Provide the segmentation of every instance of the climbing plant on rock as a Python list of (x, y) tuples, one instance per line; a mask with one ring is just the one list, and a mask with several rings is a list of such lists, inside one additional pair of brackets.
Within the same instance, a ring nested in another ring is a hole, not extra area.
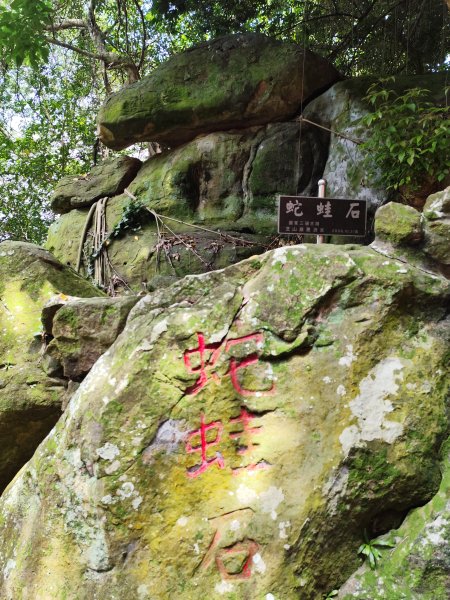
[[(417, 87), (400, 94), (388, 86), (393, 78), (381, 80), (370, 86), (364, 99), (372, 106), (372, 111), (362, 118), (361, 122), (370, 128), (370, 138), (362, 145), (367, 154), (367, 166), (369, 170), (377, 168), (387, 189), (399, 192), (406, 202), (423, 204), (426, 196), (430, 193), (449, 176), (450, 170), (448, 159), (450, 151), (450, 108), (448, 104), (440, 105), (430, 101), (429, 90)], [(448, 87), (443, 95), (448, 95)], [(419, 195), (419, 200), (414, 200)]]

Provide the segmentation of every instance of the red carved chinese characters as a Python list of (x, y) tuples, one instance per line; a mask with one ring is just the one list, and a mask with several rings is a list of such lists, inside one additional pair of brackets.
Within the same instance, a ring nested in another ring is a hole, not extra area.
[[(247, 579), (251, 577), (252, 572), (251, 570), (254, 556), (257, 552), (259, 548), (257, 543), (252, 540), (244, 540), (243, 542), (239, 542), (230, 547), (219, 550), (216, 556), (216, 564), (223, 579)], [(236, 573), (230, 573), (227, 569), (226, 559), (242, 553), (245, 554), (245, 559), (241, 571)]]
[[(243, 455), (252, 453), (255, 448), (258, 444), (252, 441), (252, 436), (261, 432), (262, 426), (250, 427), (250, 423), (256, 416), (252, 413), (248, 412), (245, 408), (241, 408), (241, 412), (239, 416), (230, 420), (231, 423), (237, 423), (242, 424), (243, 428), (242, 431), (230, 433), (230, 437), (233, 439), (239, 438), (245, 441), (245, 445), (240, 446), (237, 453)], [(253, 463), (246, 466), (233, 469), (233, 475), (238, 475), (244, 470), (248, 470), (250, 471), (264, 469), (268, 468), (269, 464), (265, 460), (257, 463)]]
[[(249, 439), (251, 434), (255, 434), (260, 433), (261, 426), (255, 427), (249, 427), (250, 422), (254, 419), (254, 414), (248, 412), (245, 408), (241, 408), (241, 412), (239, 416), (230, 420), (231, 423), (239, 423), (243, 425), (243, 430), (238, 432), (233, 432), (229, 434), (232, 439), (241, 438), (245, 435)], [(238, 449), (238, 454), (245, 454), (251, 452), (254, 448), (255, 445), (250, 438), (248, 441), (247, 445)]]
[[(207, 371), (214, 366), (220, 354), (220, 343), (205, 344), (205, 339), (203, 333), (198, 333), (198, 347), (184, 352), (184, 363), (189, 373), (200, 373), (200, 377), (195, 384), (186, 390), (187, 395), (196, 394), (208, 383), (208, 378)], [(190, 356), (197, 353), (199, 354), (199, 361), (200, 363), (198, 367), (192, 367)], [(204, 357), (207, 351), (213, 351), (209, 358)], [(212, 376), (217, 379), (217, 374), (213, 373)]]
[[(209, 567), (214, 560), (222, 578), (228, 580), (244, 580), (251, 577), (252, 571), (253, 558), (260, 548), (257, 543), (250, 539), (245, 539), (230, 546), (225, 548), (217, 548), (222, 536), (219, 530), (217, 530), (209, 549), (202, 562), (202, 568), (205, 569)], [(229, 559), (242, 555), (242, 562), (238, 569), (230, 569), (229, 564)]]
[[(206, 424), (203, 413), (200, 418), (200, 428), (189, 433), (186, 445), (186, 452), (191, 453), (199, 452), (201, 455), (201, 463), (187, 470), (187, 476), (193, 478), (198, 476), (205, 472), (209, 467), (215, 464), (221, 469), (225, 468), (225, 462), (220, 452), (216, 452), (216, 456), (212, 458), (208, 458), (207, 454), (208, 448), (219, 445), (222, 439), (224, 428), (221, 421), (216, 421)], [(251, 436), (261, 432), (262, 426), (250, 427), (251, 421), (255, 418), (254, 414), (249, 412), (245, 408), (241, 408), (241, 412), (239, 416), (231, 419), (229, 422), (242, 424), (242, 431), (228, 433), (231, 439), (241, 438), (242, 444), (237, 451), (239, 455), (250, 454), (258, 444), (252, 441)], [(265, 460), (242, 467), (232, 469), (233, 475), (237, 475), (246, 470), (251, 471), (268, 468), (270, 465)], [(207, 441), (207, 432), (211, 430), (216, 430), (216, 435), (213, 441)], [(191, 440), (198, 435), (200, 444), (192, 446)]]
[[(198, 347), (184, 352), (184, 363), (189, 373), (195, 374), (199, 373), (199, 377), (194, 385), (188, 387), (185, 394), (192, 395), (196, 394), (207, 385), (210, 377), (216, 380), (220, 380), (219, 375), (213, 371), (215, 365), (223, 349), (227, 353), (233, 346), (250, 342), (261, 343), (263, 340), (263, 333), (256, 333), (230, 340), (225, 343), (216, 343), (206, 344), (204, 335), (201, 333), (197, 333), (198, 343)], [(256, 352), (255, 352), (241, 359), (233, 357), (230, 358), (229, 368), (225, 375), (230, 375), (231, 381), (234, 388), (241, 396), (264, 396), (274, 393), (274, 383), (269, 390), (257, 391), (245, 389), (240, 384), (238, 378), (238, 371), (258, 362), (259, 358)], [(199, 366), (192, 367), (191, 356), (198, 353), (199, 357)]]
[[(187, 471), (187, 476), (193, 478), (200, 475), (210, 467), (216, 463), (219, 468), (223, 469), (225, 465), (222, 456), (218, 452), (214, 458), (207, 459), (207, 451), (211, 446), (215, 446), (220, 443), (223, 430), (223, 424), (219, 421), (215, 421), (205, 425), (204, 415), (202, 413), (200, 428), (190, 433), (186, 445), (186, 450), (188, 453), (201, 452), (201, 463), (193, 467)], [(207, 432), (214, 429), (218, 431), (214, 440), (209, 442), (207, 440)], [(196, 436), (200, 436), (200, 445), (196, 446), (192, 446), (190, 440)]]

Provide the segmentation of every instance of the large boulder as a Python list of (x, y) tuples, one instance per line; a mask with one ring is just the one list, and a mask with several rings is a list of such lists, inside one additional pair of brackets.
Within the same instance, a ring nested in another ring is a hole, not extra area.
[(188, 144), (149, 159), (129, 187), (130, 191), (146, 206), (164, 215), (187, 219), (191, 222), (217, 224), (226, 229), (244, 227), (255, 233), (276, 232), (277, 194), (314, 193), (328, 156), (323, 146), (323, 134), (312, 128), (295, 122), (288, 122), (247, 129), (216, 133), (198, 137)]
[(443, 191), (430, 195), (426, 201), (423, 213), (410, 206), (392, 202), (386, 204), (378, 209), (375, 215), (375, 228), (376, 238), (371, 247), (385, 254), (412, 263), (421, 268), (431, 271), (437, 271), (450, 279), (450, 186)]
[[(138, 291), (157, 274), (177, 276), (223, 267), (265, 250), (276, 234), (277, 194), (316, 194), (318, 181), (325, 165), (327, 155), (323, 139), (326, 133), (295, 121), (201, 136), (178, 148), (153, 157), (146, 161), (128, 189), (143, 206), (167, 217), (181, 219), (185, 222), (184, 226), (168, 220), (167, 224), (194, 246), (198, 255), (188, 251), (185, 246), (171, 235), (166, 238), (166, 251), (172, 238), (170, 261), (162, 248), (156, 225), (144, 211), (138, 218), (142, 226), (139, 231), (130, 231), (120, 239), (115, 239), (107, 249), (114, 268), (127, 283)], [(50, 227), (47, 246), (58, 259), (67, 264), (75, 265), (87, 211), (74, 210), (59, 219)], [(127, 194), (108, 199), (106, 214), (109, 232), (116, 227), (132, 202)], [(189, 227), (190, 223), (230, 233), (235, 239)]]
[(52, 196), (51, 203), (52, 210), (57, 213), (64, 213), (74, 209), (89, 206), (102, 197), (110, 197), (122, 193), (128, 184), (134, 179), (142, 164), (140, 160), (126, 156), (120, 156), (113, 159), (106, 160), (92, 169), (88, 174), (77, 176), (69, 175), (59, 181)]
[(272, 598), (316, 600), (344, 581), (359, 564), (357, 552), (365, 528), (373, 537), (397, 525), (409, 509), (429, 501), (440, 487), (439, 446), (448, 432), (448, 321), (444, 320), (450, 295), (449, 282), (366, 248), (322, 245), (283, 247), (218, 272), (186, 278), (163, 291), (144, 297), (131, 311), (126, 326), (114, 345), (99, 359), (70, 402), (65, 415), (0, 499), (0, 572), (2, 597), (27, 600), (43, 598), (144, 598), (196, 600), (200, 598)]
[(154, 70), (150, 75), (110, 96), (101, 109), (98, 117), (99, 135), (102, 142), (113, 149), (121, 149), (140, 141), (154, 141), (173, 146), (179, 145), (203, 133), (262, 124), (292, 118), (304, 103), (340, 79), (340, 75), (333, 66), (324, 59), (295, 44), (272, 39), (260, 34), (236, 34), (213, 40), (174, 56)]
[(389, 202), (378, 209), (375, 216), (375, 232), (376, 238), (400, 246), (413, 246), (419, 244), (423, 239), (423, 234), (422, 215), (414, 208), (410, 206), (393, 202)]
[(78, 381), (84, 378), (98, 358), (110, 347), (123, 329), (130, 310), (135, 305), (139, 298), (134, 296), (108, 298), (73, 298), (59, 305), (49, 306), (51, 313), (56, 308), (55, 313), (52, 318), (47, 319), (46, 328), (46, 333), (51, 340), (44, 352), (43, 364), (47, 374), (57, 374), (73, 381)]
[(412, 511), (399, 529), (389, 533), (388, 538), (395, 542), (395, 549), (380, 549), (382, 556), (375, 569), (371, 569), (365, 564), (354, 573), (339, 591), (338, 599), (385, 600), (448, 600), (450, 596), (450, 443), (444, 446), (443, 474), (439, 491), (429, 503)]
[(424, 206), (425, 252), (434, 260), (440, 264), (443, 272), (450, 278), (450, 186), (444, 190), (428, 197)]
[[(147, 291), (174, 281), (188, 274), (208, 271), (225, 267), (255, 254), (265, 252), (272, 238), (231, 231), (217, 233), (193, 229), (187, 226), (178, 226), (167, 219), (171, 231), (165, 230), (161, 233), (149, 213), (142, 215), (142, 223), (137, 231), (127, 230), (118, 238), (112, 240), (107, 246), (108, 258), (114, 270), (111, 283), (117, 293), (123, 293)], [(50, 228), (46, 247), (63, 263), (72, 266), (76, 264), (81, 235), (87, 216), (87, 211), (76, 210), (61, 216)], [(130, 203), (130, 197), (123, 195), (116, 198), (111, 198), (106, 207), (107, 226), (109, 231), (119, 224)], [(89, 276), (92, 266), (88, 263), (94, 252), (88, 237), (84, 250), (83, 273)]]
[[(380, 175), (374, 167), (368, 172), (367, 156), (361, 148), (359, 142), (365, 141), (370, 134), (370, 129), (360, 121), (363, 117), (373, 110), (370, 104), (364, 100), (370, 86), (376, 80), (366, 77), (362, 77), (339, 82), (308, 104), (303, 113), (303, 117), (333, 131), (325, 142), (328, 150), (328, 159), (322, 176), (327, 182), (327, 196), (334, 197), (364, 199), (368, 201), (370, 221), (377, 208), (388, 200), (390, 195), (383, 184)], [(400, 95), (412, 87), (420, 87), (429, 90), (429, 100), (438, 103), (445, 102), (445, 92), (446, 80), (445, 73), (398, 77), (388, 85)]]
[(48, 252), (31, 244), (7, 241), (0, 244), (0, 474), (0, 490), (2, 490), (20, 468), (31, 456), (38, 445), (53, 426), (61, 414), (61, 407), (66, 391), (66, 382), (61, 378), (47, 376), (41, 366), (42, 355), (46, 340), (40, 319), (42, 307), (53, 294), (74, 294), (84, 297), (103, 295), (100, 291), (59, 262)]

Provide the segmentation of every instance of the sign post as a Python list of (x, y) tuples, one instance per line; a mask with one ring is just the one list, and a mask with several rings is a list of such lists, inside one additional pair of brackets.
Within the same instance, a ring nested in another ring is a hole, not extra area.
[[(321, 198), (325, 198), (326, 190), (326, 182), (323, 178), (318, 181), (318, 197)], [(324, 243), (324, 235), (318, 235), (317, 238), (317, 244)]]
[(366, 235), (367, 209), (367, 200), (329, 198), (325, 198), (325, 180), (320, 180), (319, 185), (319, 197), (295, 196), (279, 196), (278, 217), (278, 233), (296, 235), (316, 235), (318, 243), (323, 243), (324, 235), (332, 235), (362, 237)]

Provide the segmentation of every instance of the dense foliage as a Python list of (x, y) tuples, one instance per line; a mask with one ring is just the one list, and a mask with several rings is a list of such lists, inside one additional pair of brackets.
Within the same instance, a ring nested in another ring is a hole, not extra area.
[(24, 73), (6, 72), (0, 88), (0, 177), (2, 188), (0, 199), (0, 239), (8, 238), (41, 242), (45, 237), (47, 227), (53, 216), (48, 207), (48, 201), (51, 190), (63, 175), (88, 171), (92, 165), (92, 143), (94, 135), (94, 117), (98, 101), (98, 91), (93, 80), (84, 80), (81, 70), (77, 70), (68, 60), (62, 60), (59, 64), (44, 66), (38, 71), (28, 70)]
[(363, 145), (368, 157), (367, 166), (375, 164), (383, 182), (388, 190), (398, 190), (408, 203), (410, 197), (424, 189), (425, 194), (431, 193), (430, 185), (444, 181), (450, 174), (449, 158), (450, 154), (450, 108), (448, 102), (441, 106), (429, 101), (429, 91), (422, 88), (411, 88), (401, 95), (389, 86), (391, 80), (386, 79), (369, 87), (366, 99), (373, 108), (372, 112), (363, 117), (362, 121), (371, 128), (372, 135)]
[(0, 0), (0, 181), (3, 191), (0, 201), (0, 239), (7, 237), (42, 242), (50, 214), (47, 210), (48, 198), (55, 181), (64, 174), (86, 172), (92, 165), (92, 151), (95, 140), (95, 113), (105, 94), (146, 74), (163, 59), (196, 43), (229, 32), (258, 31), (284, 39), (292, 39), (327, 57), (346, 75), (373, 74), (419, 73), (444, 68), (449, 28), (447, 5), (443, 0), (212, 0), (95, 0), (58, 2), (49, 0)]

